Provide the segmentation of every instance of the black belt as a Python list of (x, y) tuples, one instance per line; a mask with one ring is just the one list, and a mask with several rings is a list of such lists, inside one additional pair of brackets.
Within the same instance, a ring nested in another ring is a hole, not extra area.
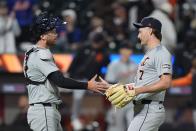
[[(152, 100), (143, 100), (139, 101), (133, 100), (133, 103), (134, 105), (139, 104), (150, 104), (154, 101)], [(162, 104), (164, 102), (162, 101), (157, 101), (157, 103)]]
[[(33, 106), (37, 104), (40, 104), (47, 107), (52, 107), (53, 104), (50, 103), (33, 103), (29, 105), (32, 106)], [(55, 106), (57, 110), (58, 108), (59, 110), (59, 105), (55, 104), (53, 105), (57, 105)]]

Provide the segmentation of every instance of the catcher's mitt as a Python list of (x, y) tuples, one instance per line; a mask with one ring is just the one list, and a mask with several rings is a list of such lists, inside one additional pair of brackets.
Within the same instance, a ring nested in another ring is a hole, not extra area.
[(105, 94), (108, 99), (115, 107), (120, 108), (124, 107), (126, 105), (131, 101), (134, 99), (135, 95), (135, 89), (133, 88), (127, 88), (127, 86), (122, 84), (115, 84), (111, 86), (106, 90)]

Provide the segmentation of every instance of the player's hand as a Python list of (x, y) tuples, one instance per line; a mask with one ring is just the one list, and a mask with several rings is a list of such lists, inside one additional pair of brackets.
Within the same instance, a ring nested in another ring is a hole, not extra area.
[(135, 90), (133, 86), (133, 84), (126, 85), (120, 84), (115, 84), (111, 86), (107, 89), (109, 90), (106, 90), (105, 94), (108, 99), (111, 103), (113, 105), (118, 108), (121, 108), (125, 106), (131, 101), (134, 99), (135, 95), (136, 95)]
[(106, 84), (108, 88), (112, 85), (110, 84), (106, 81), (100, 76), (99, 75), (99, 79), (101, 82)]
[(95, 75), (92, 79), (88, 81), (88, 88), (89, 90), (103, 94), (102, 92), (105, 92), (108, 88), (109, 87), (107, 83), (101, 81), (99, 82), (95, 80), (97, 77), (97, 75)]

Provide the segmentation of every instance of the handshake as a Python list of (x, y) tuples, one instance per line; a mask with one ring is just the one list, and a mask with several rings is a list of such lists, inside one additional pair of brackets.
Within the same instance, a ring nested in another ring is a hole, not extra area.
[(102, 81), (99, 82), (95, 81), (95, 78), (98, 76), (96, 75), (89, 81), (88, 82), (88, 89), (94, 91), (94, 92), (98, 92), (102, 94), (103, 94), (103, 91), (105, 91), (104, 95), (105, 94), (107, 98), (111, 103), (113, 105), (117, 108), (122, 108), (128, 104), (129, 102), (133, 100), (136, 95), (136, 93), (134, 87), (134, 83), (126, 84), (128, 85), (120, 84), (115, 84), (111, 85), (104, 80), (100, 77), (98, 78)]

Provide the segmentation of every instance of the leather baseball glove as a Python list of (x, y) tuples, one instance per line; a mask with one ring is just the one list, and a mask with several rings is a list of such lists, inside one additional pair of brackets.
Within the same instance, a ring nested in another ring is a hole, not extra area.
[(106, 90), (105, 94), (107, 98), (111, 103), (113, 105), (118, 108), (122, 108), (128, 104), (128, 103), (134, 99), (135, 95), (135, 90), (132, 85), (131, 87), (129, 83), (129, 85), (124, 85), (119, 83), (117, 84), (112, 85)]

